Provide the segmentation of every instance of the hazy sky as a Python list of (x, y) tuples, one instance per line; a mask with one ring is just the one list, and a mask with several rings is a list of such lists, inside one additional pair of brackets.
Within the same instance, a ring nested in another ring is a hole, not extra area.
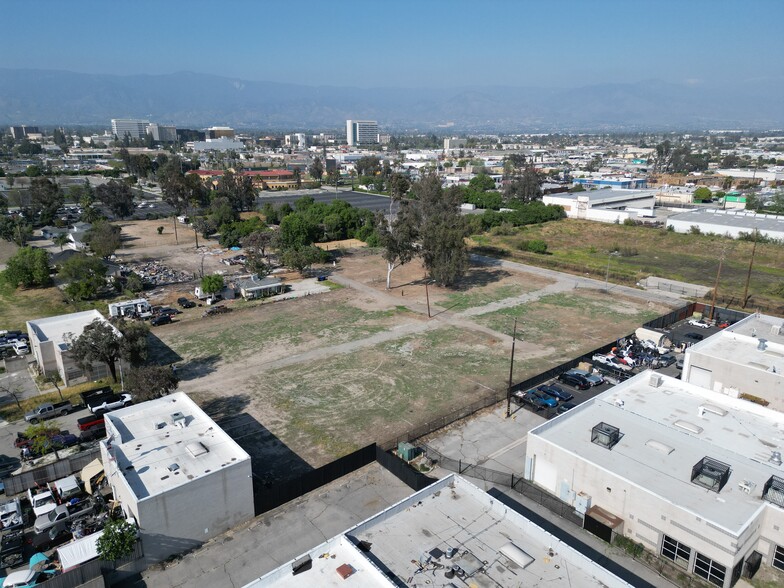
[(0, 67), (68, 70), (88, 73), (159, 74), (185, 70), (248, 79), (316, 85), (391, 86), (454, 86), (479, 84), (561, 86), (656, 79), (679, 83), (748, 83), (784, 80), (784, 0), (647, 0), (518, 1), (506, 0), (439, 1), (435, 0), (280, 1), (118, 0), (5, 0), (2, 7)]

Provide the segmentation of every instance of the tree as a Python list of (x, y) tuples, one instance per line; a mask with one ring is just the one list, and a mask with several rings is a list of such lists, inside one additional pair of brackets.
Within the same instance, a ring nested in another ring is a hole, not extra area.
[(95, 223), (93, 225), (87, 233), (86, 237), (86, 241), (90, 248), (96, 256), (103, 258), (110, 256), (119, 248), (121, 241), (121, 228), (110, 223), (107, 221), (103, 220)]
[(710, 189), (704, 186), (701, 186), (696, 189), (693, 194), (693, 201), (707, 202), (711, 201), (712, 197), (712, 193)]
[(297, 270), (301, 273), (308, 267), (314, 263), (322, 262), (323, 263), (328, 260), (329, 254), (323, 250), (313, 245), (297, 246), (284, 249), (281, 253), (281, 261), (284, 266)]
[(66, 232), (60, 232), (52, 238), (52, 241), (55, 246), (59, 246), (62, 253), (65, 245), (67, 245), (70, 241), (70, 235)]
[(521, 176), (514, 179), (508, 184), (503, 195), (510, 200), (517, 200), (525, 203), (540, 199), (542, 196), (541, 186), (543, 179), (541, 175), (532, 164), (527, 164), (523, 170)]
[(250, 177), (235, 174), (230, 171), (226, 171), (220, 178), (216, 190), (216, 196), (227, 198), (233, 209), (237, 212), (254, 209), (257, 194)]
[(303, 247), (310, 245), (318, 238), (319, 227), (308, 219), (300, 212), (295, 212), (284, 217), (280, 223), (280, 229), (278, 234), (279, 248), (284, 249)]
[(108, 183), (100, 185), (96, 190), (96, 195), (97, 199), (107, 206), (113, 214), (121, 219), (129, 217), (133, 214), (134, 208), (133, 197), (133, 193), (128, 185), (120, 181), (114, 180), (110, 180)]
[(251, 233), (244, 238), (241, 243), (247, 257), (246, 266), (249, 271), (256, 274), (261, 277), (269, 273), (270, 269), (266, 259), (266, 252), (272, 241), (273, 233), (269, 230), (258, 230)]
[(133, 395), (136, 402), (150, 400), (164, 396), (175, 390), (178, 386), (179, 380), (171, 367), (167, 366), (144, 366), (132, 368), (129, 372), (125, 379), (125, 386), (127, 391)]
[(6, 240), (14, 243), (20, 247), (24, 247), (32, 236), (33, 231), (31, 225), (25, 221), (23, 217), (19, 216), (9, 217), (3, 215), (0, 219), (0, 236)]
[(320, 158), (316, 157), (313, 162), (309, 168), (308, 172), (311, 177), (317, 180), (321, 180), (324, 173), (324, 167)]
[(359, 176), (371, 176), (381, 171), (382, 167), (379, 158), (372, 156), (364, 156), (355, 163), (355, 168)]
[(400, 205), (397, 215), (392, 221), (391, 217), (378, 216), (377, 231), (381, 245), (385, 249), (382, 255), (387, 263), (387, 273), (386, 288), (391, 289), (391, 276), (394, 269), (411, 261), (417, 252), (416, 243), (418, 236), (418, 228), (419, 220), (415, 207), (411, 203), (403, 201)]
[(43, 249), (30, 247), (22, 247), (8, 260), (4, 274), (6, 282), (16, 287), (20, 285), (26, 288), (47, 286), (51, 283), (49, 261), (47, 252)]
[(470, 180), (468, 186), (471, 189), (483, 192), (489, 190), (495, 190), (495, 181), (491, 177), (486, 174), (482, 173), (477, 175)]
[(103, 529), (102, 535), (98, 539), (96, 543), (97, 551), (99, 558), (104, 561), (110, 562), (118, 560), (128, 556), (133, 553), (137, 540), (137, 531), (134, 525), (125, 519), (112, 519), (107, 522)]
[(82, 254), (70, 257), (60, 268), (59, 276), (65, 281), (70, 283), (65, 290), (66, 294), (73, 300), (84, 300), (96, 298), (98, 294), (106, 285), (105, 277), (106, 267), (99, 258)]
[(52, 224), (57, 216), (57, 210), (64, 204), (64, 196), (61, 189), (55, 182), (43, 177), (40, 178), (36, 177), (31, 181), (30, 192), (30, 211), (34, 218), (40, 223), (45, 225)]
[(129, 321), (121, 319), (114, 324), (122, 335), (121, 344), (121, 356), (133, 366), (140, 366), (145, 362), (148, 356), (148, 340), (149, 328), (146, 323), (138, 321)]
[(96, 362), (105, 363), (108, 367), (114, 382), (117, 382), (116, 362), (121, 359), (123, 354), (122, 337), (118, 330), (104, 320), (96, 319), (85, 327), (81, 335), (76, 337), (71, 333), (66, 333), (65, 338), (71, 355), (78, 366), (85, 371), (89, 370), (92, 364)]
[(138, 274), (134, 272), (130, 272), (126, 277), (125, 285), (125, 289), (135, 294), (142, 292), (144, 288), (144, 283), (142, 279)]
[(217, 274), (213, 274), (202, 277), (201, 282), (201, 289), (205, 294), (214, 295), (219, 292), (224, 288), (224, 281), (223, 276)]
[(58, 460), (59, 456), (57, 453), (58, 445), (52, 441), (52, 437), (58, 434), (60, 430), (59, 424), (55, 421), (46, 421), (28, 426), (25, 430), (24, 434), (30, 441), (32, 451), (37, 455), (44, 455), (53, 449)]
[(419, 201), (421, 218), (419, 231), (421, 236), (421, 253), (424, 265), (431, 277), (437, 284), (451, 286), (462, 276), (466, 269), (468, 260), (464, 238), (467, 234), (467, 227), (458, 209), (462, 201), (461, 191), (457, 188), (444, 191), (439, 178), (432, 173), (413, 186)]

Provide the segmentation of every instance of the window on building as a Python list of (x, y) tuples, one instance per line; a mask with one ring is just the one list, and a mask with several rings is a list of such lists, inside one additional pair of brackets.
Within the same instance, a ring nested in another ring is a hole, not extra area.
[(608, 449), (612, 449), (614, 445), (618, 443), (621, 436), (620, 431), (618, 428), (603, 422), (601, 422), (592, 428), (592, 432), (591, 441)]
[(707, 580), (711, 583), (717, 586), (723, 586), (726, 573), (726, 567), (713, 561), (700, 553), (697, 553), (696, 556), (694, 568), (694, 573), (699, 576)]
[(777, 545), (774, 554), (772, 565), (780, 570), (784, 570), (784, 547)]
[(663, 539), (661, 550), (661, 554), (683, 568), (687, 569), (689, 564), (691, 552), (691, 548), (670, 537), (665, 535)]
[(691, 479), (692, 483), (696, 484), (714, 492), (720, 492), (729, 479), (731, 469), (729, 465), (714, 459), (706, 456), (695, 465), (692, 470)]

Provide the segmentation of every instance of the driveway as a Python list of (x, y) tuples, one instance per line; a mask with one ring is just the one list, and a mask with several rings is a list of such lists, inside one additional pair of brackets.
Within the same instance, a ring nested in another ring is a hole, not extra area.
[(18, 358), (10, 358), (3, 361), (6, 371), (0, 375), (0, 405), (15, 401), (10, 392), (17, 391), (17, 398), (20, 400), (33, 397), (39, 394), (38, 389), (27, 367), (27, 357), (22, 357)]

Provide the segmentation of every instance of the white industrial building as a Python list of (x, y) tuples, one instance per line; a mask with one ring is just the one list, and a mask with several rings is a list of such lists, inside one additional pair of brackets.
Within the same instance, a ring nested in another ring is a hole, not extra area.
[(347, 145), (352, 146), (367, 144), (375, 144), (379, 143), (379, 133), (377, 121), (346, 120), (347, 136)]
[(561, 192), (543, 196), (542, 200), (544, 204), (559, 205), (563, 207), (568, 218), (572, 218), (614, 223), (620, 223), (628, 219), (635, 220), (642, 217), (652, 217), (656, 198), (656, 191), (648, 190), (601, 189), (573, 193)]
[(769, 402), (769, 408), (784, 412), (784, 319), (760, 314), (752, 314), (733, 325), (689, 347), (685, 355), (682, 377), (686, 382), (737, 398), (744, 393)]
[[(44, 375), (58, 375), (66, 387), (85, 381), (101, 379), (110, 376), (109, 366), (104, 363), (95, 363), (86, 371), (79, 367), (70, 355), (68, 344), (68, 336), (80, 337), (86, 327), (95, 321), (109, 323), (96, 309), (74, 313), (27, 321), (26, 325), (29, 338), (29, 345), (37, 363), (38, 371)], [(117, 362), (117, 370), (121, 368), (120, 362)]]
[(784, 240), (784, 215), (778, 215), (758, 214), (752, 211), (736, 210), (694, 209), (690, 211), (674, 215), (667, 219), (667, 227), (679, 233), (688, 233), (692, 231), (692, 227), (697, 227), (701, 233), (712, 233), (737, 238), (741, 232), (750, 234), (757, 230), (760, 234), (772, 239)]
[(584, 516), (584, 528), (607, 540), (621, 534), (689, 572), (721, 588), (732, 586), (741, 575), (752, 577), (762, 563), (784, 570), (784, 480), (781, 451), (784, 446), (784, 414), (675, 379), (648, 370), (528, 432), (525, 477), (571, 505)]
[(112, 134), (121, 140), (127, 135), (132, 139), (142, 139), (146, 134), (147, 128), (150, 123), (148, 120), (136, 119), (111, 119), (112, 130)]
[(179, 392), (106, 414), (107, 439), (101, 442), (102, 461), (115, 499), (119, 501), (126, 515), (135, 519), (139, 525), (145, 556), (150, 562), (160, 561), (171, 555), (189, 550), (253, 517), (254, 507), (250, 456), (184, 393)]
[(499, 501), (457, 475), (451, 474), (444, 478), (252, 582), (246, 588), (294, 588), (360, 586), (364, 588), (407, 586), (444, 586), (509, 587), (513, 586), (584, 587), (625, 587), (629, 584)]

